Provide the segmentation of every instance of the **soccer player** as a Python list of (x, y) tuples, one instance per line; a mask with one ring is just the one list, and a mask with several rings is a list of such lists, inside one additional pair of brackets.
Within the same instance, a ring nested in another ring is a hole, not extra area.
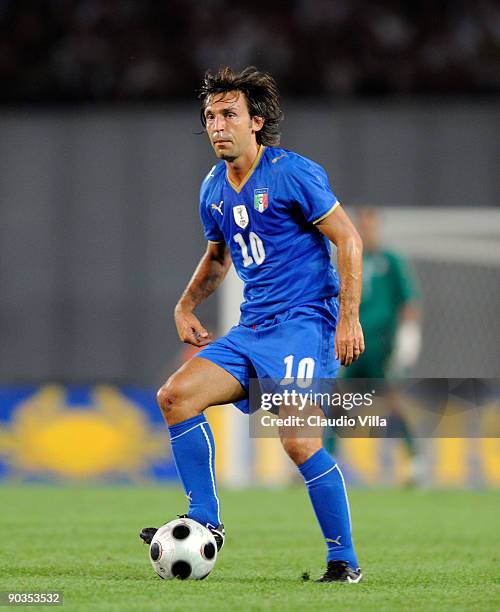
[[(219, 162), (209, 171), (200, 188), (200, 215), (208, 242), (207, 249), (175, 308), (175, 321), (181, 341), (204, 349), (172, 375), (158, 392), (158, 403), (168, 425), (174, 460), (189, 502), (188, 516), (212, 530), (220, 550), (225, 537), (215, 479), (213, 435), (203, 413), (208, 406), (231, 403), (248, 413), (249, 379), (296, 377), (307, 371), (307, 378), (334, 378), (340, 364), (349, 365), (364, 352), (363, 334), (358, 316), (362, 273), (362, 241), (331, 189), (324, 169), (316, 163), (279, 146), (280, 139), (279, 124), (282, 118), (277, 87), (272, 77), (250, 66), (238, 74), (226, 67), (215, 74), (207, 71), (201, 92), (201, 120)], [(320, 582), (360, 582), (362, 575), (353, 545), (347, 496), (342, 471), (322, 446), (321, 431), (317, 437), (282, 437), (282, 445), (303, 476), (327, 546), (327, 569)], [(193, 310), (220, 286), (232, 262), (245, 285), (240, 324), (214, 342)], [(330, 240), (337, 246), (339, 275), (332, 266)], [(144, 528), (140, 537), (149, 544), (157, 528)]]
[(409, 370), (416, 362), (421, 347), (420, 314), (419, 297), (415, 275), (402, 256), (383, 247), (380, 240), (379, 221), (377, 211), (372, 207), (365, 206), (358, 209), (356, 216), (356, 224), (362, 238), (364, 247), (363, 258), (363, 286), (360, 316), (365, 337), (372, 339), (362, 357), (346, 371), (346, 376), (352, 378), (382, 378), (407, 374)]
[[(420, 308), (416, 277), (401, 255), (382, 247), (380, 239), (378, 212), (372, 207), (364, 206), (357, 211), (356, 224), (362, 238), (364, 247), (363, 258), (363, 285), (360, 318), (367, 344), (367, 349), (357, 362), (345, 370), (344, 377), (352, 379), (359, 378), (388, 379), (388, 381), (408, 374), (417, 361), (421, 345)], [(404, 403), (396, 387), (388, 385), (386, 392), (386, 397), (390, 411), (389, 428), (391, 435), (402, 438), (410, 459), (410, 473), (406, 480), (407, 484), (417, 484), (421, 478), (421, 468), (413, 435), (405, 416)]]

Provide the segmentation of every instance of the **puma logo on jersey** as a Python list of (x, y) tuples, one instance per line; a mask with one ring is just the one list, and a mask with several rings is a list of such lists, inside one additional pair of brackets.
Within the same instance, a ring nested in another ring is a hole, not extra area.
[(340, 540), (341, 538), (341, 536), (339, 536), (335, 539), (329, 538), (325, 538), (325, 541), (331, 543), (333, 543), (339, 546), (341, 546)]
[(223, 201), (222, 199), (219, 204), (220, 205), (218, 205), (214, 203), (212, 205), (212, 209), (213, 209), (217, 210), (220, 214), (222, 217), (223, 215), (222, 209)]
[(274, 164), (278, 162), (281, 158), (286, 157), (288, 156), (285, 154), (283, 154), (279, 156), (272, 159), (272, 163)]

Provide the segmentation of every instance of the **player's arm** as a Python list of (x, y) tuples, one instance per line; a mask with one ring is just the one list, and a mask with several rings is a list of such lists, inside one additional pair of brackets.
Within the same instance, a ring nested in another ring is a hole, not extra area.
[(400, 308), (398, 325), (395, 338), (394, 347), (390, 362), (390, 372), (395, 376), (406, 374), (416, 363), (420, 353), (422, 341), (421, 320), (421, 311), (418, 303), (414, 301), (403, 304)]
[(212, 339), (210, 335), (194, 314), (194, 309), (218, 288), (224, 279), (231, 264), (230, 250), (224, 242), (218, 243), (208, 242), (207, 250), (201, 259), (194, 273), (175, 308), (174, 314), (176, 326), (180, 339), (184, 342), (200, 347), (204, 346), (210, 343)]
[(335, 338), (335, 347), (336, 357), (344, 366), (348, 366), (362, 354), (365, 348), (363, 334), (359, 319), (359, 307), (361, 298), (362, 276), (362, 241), (356, 229), (340, 205), (335, 208), (333, 212), (317, 224), (318, 229), (337, 247), (338, 269), (340, 284), (339, 309), (339, 318)]
[(406, 323), (411, 324), (419, 324), (421, 320), (421, 312), (420, 303), (415, 299), (411, 299), (401, 305), (399, 312), (399, 321), (401, 325)]
[(410, 266), (400, 257), (395, 257), (394, 263), (399, 285), (399, 291), (401, 302), (399, 309), (399, 320), (395, 338), (394, 347), (390, 362), (390, 370), (394, 376), (407, 375), (418, 359), (420, 353), (422, 341), (421, 318), (422, 318), (417, 280)]

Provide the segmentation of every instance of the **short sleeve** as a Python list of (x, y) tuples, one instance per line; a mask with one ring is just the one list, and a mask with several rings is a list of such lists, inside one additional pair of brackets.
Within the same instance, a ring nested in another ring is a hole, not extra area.
[(209, 241), (216, 242), (224, 242), (224, 237), (209, 208), (210, 203), (206, 200), (203, 188), (203, 185), (200, 194), (200, 216), (204, 231), (205, 238)]
[(319, 165), (311, 161), (303, 159), (301, 162), (295, 165), (292, 172), (292, 182), (294, 193), (294, 197), (300, 207), (305, 219), (314, 224), (319, 222), (331, 213), (339, 203), (329, 184), (327, 175), (324, 169)]

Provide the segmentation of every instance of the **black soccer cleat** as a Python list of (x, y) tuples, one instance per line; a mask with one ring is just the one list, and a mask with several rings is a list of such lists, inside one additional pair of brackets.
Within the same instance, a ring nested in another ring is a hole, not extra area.
[(224, 545), (225, 539), (225, 529), (223, 524), (222, 523), (217, 526), (218, 527), (213, 528), (209, 528), (209, 529), (213, 535), (216, 542), (218, 552), (221, 550)]
[[(217, 551), (221, 550), (224, 544), (225, 538), (225, 531), (223, 523), (214, 528), (209, 528), (214, 537), (217, 547)], [(148, 527), (142, 529), (139, 535), (140, 537), (146, 544), (150, 545), (158, 529), (153, 527)], [(189, 518), (185, 515), (183, 515), (178, 518)]]
[(360, 568), (354, 569), (350, 567), (348, 563), (344, 561), (334, 560), (328, 562), (327, 569), (324, 575), (315, 582), (341, 582), (354, 584), (355, 583), (359, 583), (362, 579), (363, 575)]
[(147, 527), (142, 529), (139, 535), (143, 542), (149, 545), (150, 545), (158, 528), (151, 527)]

